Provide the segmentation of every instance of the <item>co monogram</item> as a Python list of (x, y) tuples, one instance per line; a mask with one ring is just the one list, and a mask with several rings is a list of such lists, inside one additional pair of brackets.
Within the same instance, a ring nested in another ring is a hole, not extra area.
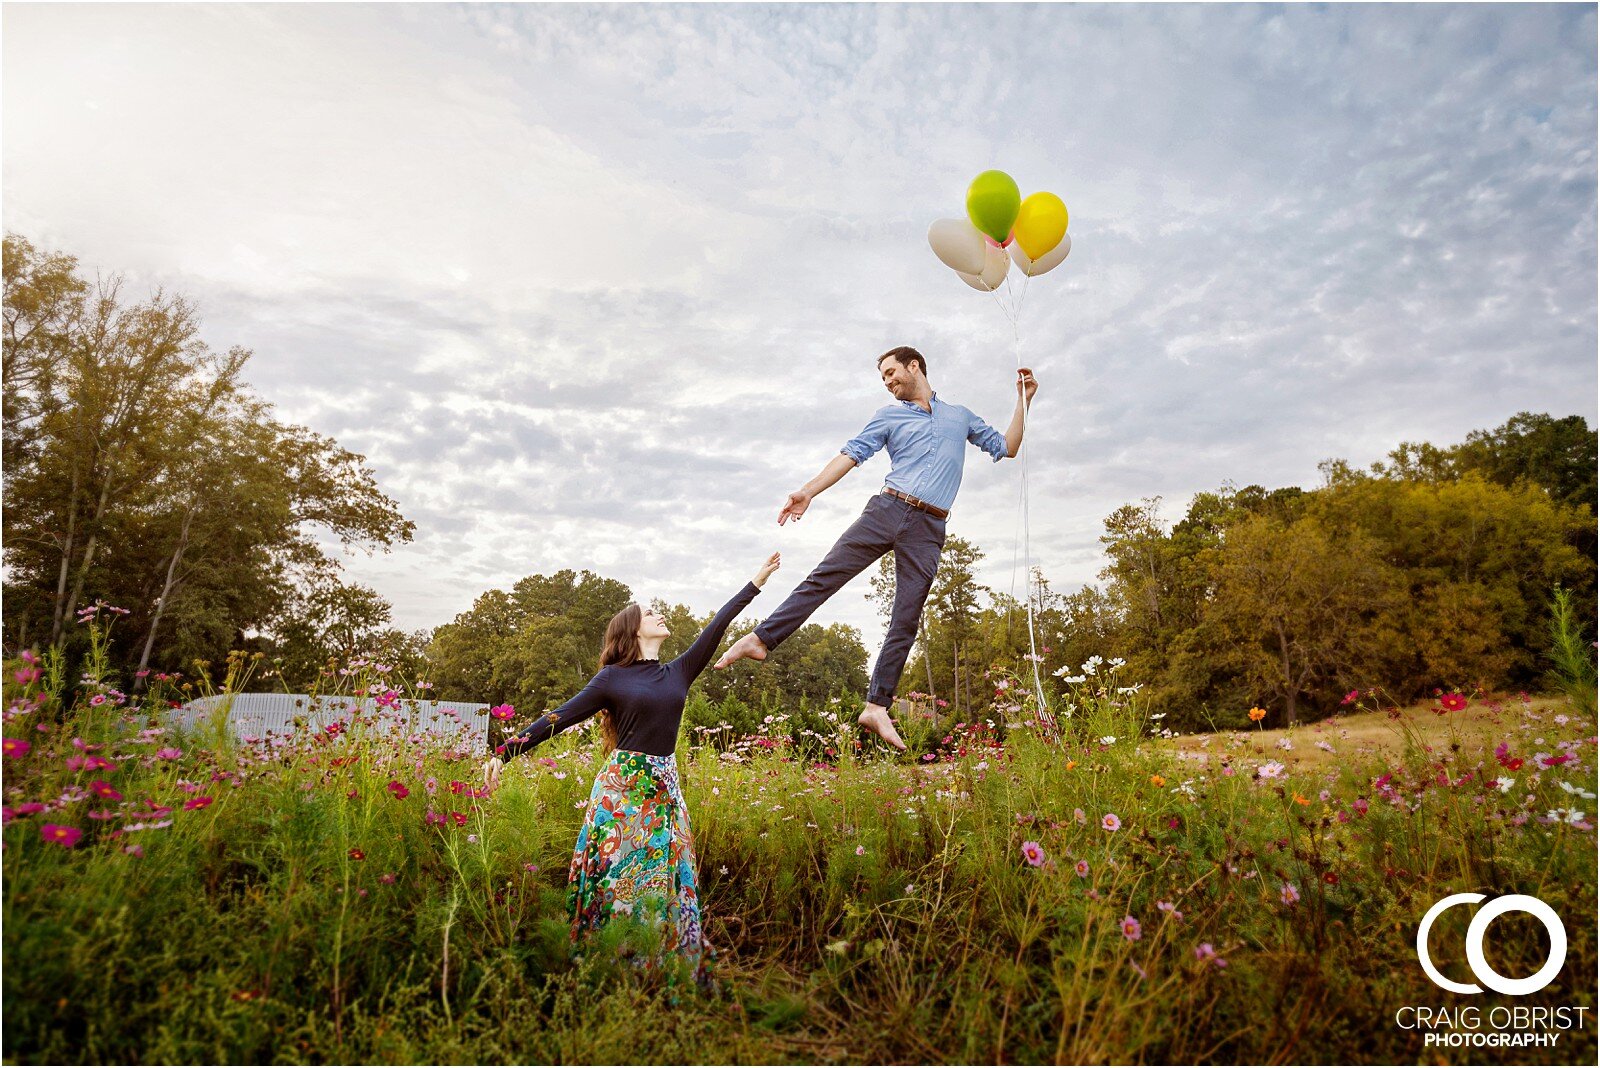
[[(1419, 961), (1428, 977), (1440, 987), (1459, 994), (1478, 994), (1485, 987), (1505, 995), (1526, 995), (1542, 989), (1554, 979), (1564, 963), (1567, 949), (1567, 938), (1563, 923), (1553, 909), (1535, 897), (1518, 894), (1501, 896), (1478, 911), (1470, 923), (1465, 938), (1466, 957), (1471, 971), (1483, 986), (1450, 980), (1439, 972), (1429, 957), (1427, 938), (1432, 924), (1441, 913), (1458, 904), (1483, 902), (1486, 895), (1474, 893), (1460, 893), (1451, 895), (1437, 902), (1425, 915), (1418, 930), (1416, 944)], [(1544, 966), (1532, 976), (1522, 979), (1508, 978), (1497, 973), (1488, 963), (1484, 955), (1483, 942), (1490, 923), (1499, 916), (1514, 911), (1529, 913), (1544, 923), (1550, 938), (1550, 954)]]

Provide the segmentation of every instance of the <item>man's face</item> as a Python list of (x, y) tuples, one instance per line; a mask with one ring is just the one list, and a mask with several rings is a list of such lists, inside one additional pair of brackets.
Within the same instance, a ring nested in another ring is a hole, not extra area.
[(879, 366), (881, 377), (886, 389), (899, 400), (905, 401), (915, 395), (918, 374), (917, 364), (913, 363), (901, 364), (895, 357), (889, 357), (882, 360)]

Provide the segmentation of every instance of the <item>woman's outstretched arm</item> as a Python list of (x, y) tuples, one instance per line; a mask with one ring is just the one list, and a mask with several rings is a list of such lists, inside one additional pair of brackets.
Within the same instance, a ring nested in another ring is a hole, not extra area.
[(602, 669), (579, 693), (558, 708), (546, 713), (495, 749), (496, 755), (508, 759), (528, 750), (566, 729), (584, 721), (608, 705), (609, 669)]
[(779, 568), (781, 561), (779, 553), (773, 553), (757, 572), (756, 576), (721, 609), (686, 652), (672, 662), (671, 668), (684, 673), (686, 682), (692, 682), (707, 666), (731, 623), (754, 598), (770, 575)]

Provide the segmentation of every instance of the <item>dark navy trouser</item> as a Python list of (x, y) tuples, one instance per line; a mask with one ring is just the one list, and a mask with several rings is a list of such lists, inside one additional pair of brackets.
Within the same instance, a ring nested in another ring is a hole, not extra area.
[(823, 603), (851, 579), (891, 550), (895, 553), (895, 595), (890, 622), (871, 679), (866, 701), (887, 707), (892, 704), (896, 688), (917, 633), (922, 607), (930, 590), (945, 539), (946, 522), (887, 495), (878, 494), (869, 501), (858, 519), (847, 529), (824, 558), (780, 606), (756, 628), (755, 633), (770, 651), (783, 642)]

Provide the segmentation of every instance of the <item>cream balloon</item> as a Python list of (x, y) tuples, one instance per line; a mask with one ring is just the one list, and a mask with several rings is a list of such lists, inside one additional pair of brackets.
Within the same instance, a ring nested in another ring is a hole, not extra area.
[(1045, 273), (1057, 266), (1067, 258), (1071, 249), (1071, 234), (1064, 234), (1059, 244), (1037, 260), (1030, 260), (1022, 250), (1019, 243), (1013, 242), (1009, 249), (1010, 257), (1024, 274), (1029, 277), (1036, 277)]
[(986, 262), (982, 274), (959, 271), (955, 272), (970, 286), (984, 292), (991, 292), (1002, 284), (1012, 262), (1004, 249), (991, 243), (985, 243)]
[(1005, 248), (986, 242), (985, 247), (986, 262), (981, 277), (987, 288), (992, 291), (1003, 282), (1011, 265), (1011, 261)]
[(984, 236), (967, 219), (939, 219), (931, 225), (928, 234), (928, 242), (938, 258), (947, 266), (959, 273), (977, 275), (984, 273), (987, 265)]

